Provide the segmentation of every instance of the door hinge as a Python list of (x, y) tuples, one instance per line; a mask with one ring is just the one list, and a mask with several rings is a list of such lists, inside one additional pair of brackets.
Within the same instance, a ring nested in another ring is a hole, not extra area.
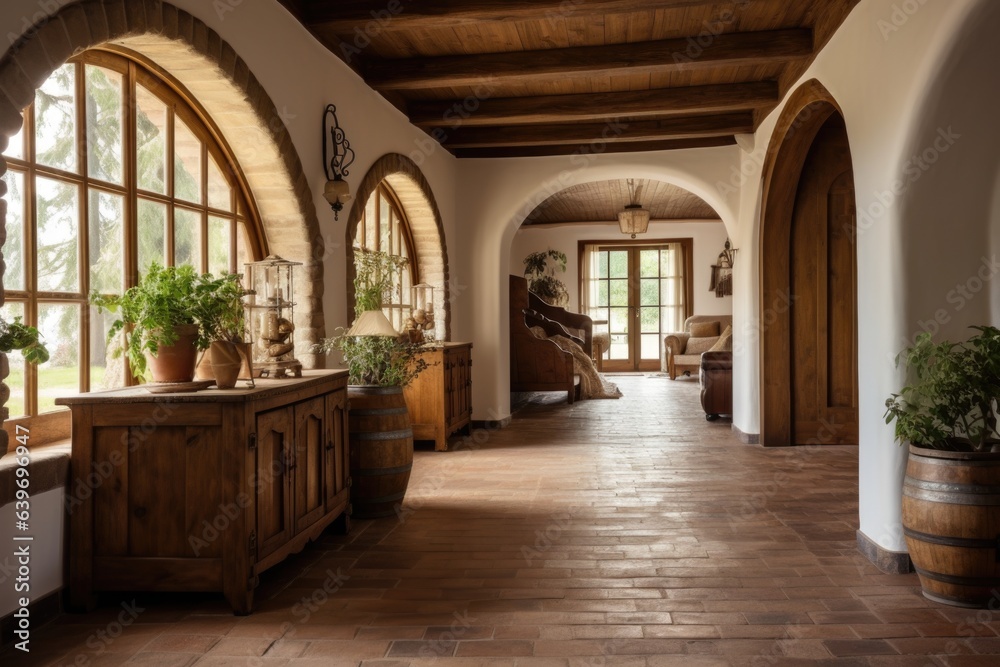
[(256, 450), (257, 446), (257, 436), (256, 432), (251, 432), (248, 436), (248, 450)]
[(248, 554), (252, 559), (256, 560), (257, 554), (257, 538), (256, 531), (252, 530), (249, 535), (248, 540)]

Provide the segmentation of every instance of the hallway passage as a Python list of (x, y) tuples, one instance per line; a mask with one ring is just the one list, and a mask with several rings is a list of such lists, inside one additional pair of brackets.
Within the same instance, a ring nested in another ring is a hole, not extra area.
[(556, 393), (522, 407), (507, 430), (477, 432), (458, 449), (446, 453), (418, 450), (406, 504), (398, 517), (356, 523), (349, 537), (330, 535), (262, 576), (254, 615), (234, 618), (218, 595), (133, 596), (105, 599), (94, 614), (64, 616), (34, 634), (30, 661), (0, 655), (0, 664), (265, 666), (294, 665), (561, 667), (576, 665), (998, 665), (999, 625), (993, 613), (939, 606), (922, 599), (915, 576), (883, 576), (857, 552), (857, 451), (838, 447), (767, 450), (738, 443), (727, 420), (707, 424), (699, 405), (697, 380), (632, 376), (610, 378), (620, 384), (624, 398), (567, 403)]

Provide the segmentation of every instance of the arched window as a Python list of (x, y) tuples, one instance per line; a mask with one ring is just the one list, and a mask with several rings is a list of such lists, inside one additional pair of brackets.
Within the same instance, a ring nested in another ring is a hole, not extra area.
[(202, 272), (242, 272), (242, 263), (263, 257), (262, 237), (236, 166), (207, 117), (170, 76), (122, 53), (94, 49), (74, 57), (49, 77), (24, 113), (24, 126), (6, 148), (7, 226), (4, 318), (22, 317), (25, 322), (38, 327), (51, 354), (50, 361), (38, 367), (26, 366), (18, 353), (10, 354), (11, 373), (6, 381), (12, 392), (8, 405), (11, 418), (29, 417), (69, 426), (66, 414), (53, 414), (58, 395), (123, 386), (128, 380), (122, 359), (113, 360), (105, 346), (105, 336), (113, 316), (99, 313), (87, 303), (91, 291), (117, 295), (137, 282), (139, 276), (153, 261), (168, 265), (190, 264)]
[(406, 263), (397, 279), (397, 283), (390, 301), (383, 305), (383, 311), (397, 330), (402, 330), (404, 322), (409, 315), (411, 299), (411, 288), (416, 271), (413, 258), (412, 241), (408, 223), (395, 194), (387, 184), (382, 183), (375, 190), (367, 202), (363, 216), (359, 222), (354, 242), (354, 248), (359, 251), (383, 251), (391, 255), (404, 258)]

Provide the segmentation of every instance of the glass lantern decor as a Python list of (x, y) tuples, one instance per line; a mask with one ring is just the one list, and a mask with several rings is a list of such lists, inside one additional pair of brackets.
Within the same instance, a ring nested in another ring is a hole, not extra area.
[(245, 305), (252, 357), (253, 373), (255, 377), (286, 377), (290, 374), (301, 378), (302, 365), (294, 356), (294, 268), (303, 264), (283, 259), (276, 255), (270, 255), (263, 260), (246, 264), (247, 291)]
[(422, 343), (427, 338), (433, 338), (433, 332), (435, 327), (433, 293), (434, 288), (431, 284), (421, 283), (412, 286), (411, 313), (406, 321), (405, 328), (412, 343)]

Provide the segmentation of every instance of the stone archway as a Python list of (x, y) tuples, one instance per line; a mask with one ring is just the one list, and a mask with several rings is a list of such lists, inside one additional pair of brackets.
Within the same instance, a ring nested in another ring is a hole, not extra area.
[(761, 371), (761, 443), (768, 447), (799, 444), (858, 444), (858, 378), (855, 192), (851, 154), (844, 117), (835, 100), (819, 82), (812, 79), (790, 97), (773, 136), (765, 163), (760, 239), (761, 291), (760, 339)]
[[(322, 305), (324, 244), (309, 185), (281, 115), (246, 63), (221, 36), (191, 14), (160, 0), (86, 0), (68, 5), (35, 25), (0, 58), (0, 150), (5, 149), (22, 124), (21, 111), (31, 103), (36, 89), (76, 52), (101, 45), (121, 46), (137, 53), (178, 80), (207, 113), (206, 123), (236, 159), (240, 180), (261, 224), (266, 250), (304, 263), (296, 285), (297, 357), (308, 367), (322, 367), (324, 356), (310, 353), (310, 347), (326, 334)], [(0, 226), (6, 227), (6, 201), (0, 198)], [(0, 176), (7, 167), (0, 159)], [(7, 193), (0, 181), (0, 197)]]
[(438, 340), (450, 340), (451, 330), (450, 285), (446, 244), (441, 215), (428, 182), (415, 162), (402, 154), (385, 154), (373, 164), (359, 186), (347, 222), (346, 232), (348, 308), (347, 321), (354, 321), (353, 307), (354, 297), (353, 287), (355, 275), (353, 250), (357, 227), (365, 210), (367, 201), (380, 183), (386, 181), (397, 195), (410, 224), (410, 230), (415, 248), (419, 280), (434, 286), (442, 297), (435, 302), (436, 336)]

